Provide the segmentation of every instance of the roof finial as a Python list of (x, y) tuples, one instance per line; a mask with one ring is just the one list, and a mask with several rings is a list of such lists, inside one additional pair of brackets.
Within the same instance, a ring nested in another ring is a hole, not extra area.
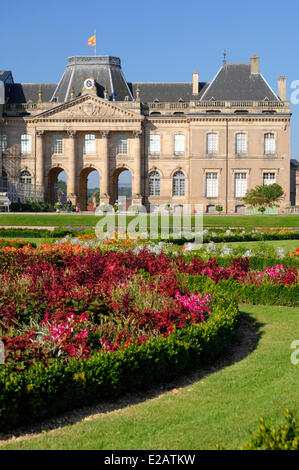
[(42, 103), (43, 102), (42, 95), (42, 87), (43, 86), (39, 85), (38, 96), (38, 103)]
[(71, 89), (70, 94), (70, 98), (71, 100), (74, 99), (75, 89), (74, 91), (74, 86), (72, 86)]
[(226, 58), (227, 54), (225, 49), (224, 48), (223, 57), (223, 65), (227, 64), (226, 63)]
[(108, 98), (108, 91), (106, 86), (105, 84), (104, 91), (104, 99), (107, 100)]
[(140, 87), (138, 83), (136, 90), (136, 101), (139, 102), (140, 102)]

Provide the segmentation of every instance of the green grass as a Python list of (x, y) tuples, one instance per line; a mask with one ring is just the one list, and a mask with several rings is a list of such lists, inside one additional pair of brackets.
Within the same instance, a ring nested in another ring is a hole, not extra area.
[[(20, 213), (16, 214), (6, 214), (2, 213), (0, 216), (0, 226), (10, 225), (13, 226), (17, 225), (28, 226), (94, 226), (101, 217), (93, 215), (69, 214), (24, 214)], [(288, 215), (272, 216), (268, 215), (260, 216), (219, 216), (204, 216), (204, 226), (245, 227), (251, 226), (254, 227), (299, 227), (299, 215)], [(170, 225), (172, 222), (172, 217), (170, 217)], [(131, 216), (127, 219), (132, 220)]]
[[(250, 338), (255, 346), (250, 354), (246, 348), (236, 362), (231, 361), (219, 370), (178, 388), (177, 393), (168, 392), (162, 395), (90, 420), (47, 432), (39, 436), (6, 443), (0, 449), (81, 449), (128, 450), (139, 449), (172, 450), (214, 449), (218, 443), (227, 449), (238, 449), (249, 440), (251, 431), (255, 431), (258, 426), (258, 418), (263, 414), (268, 424), (277, 424), (282, 419), (286, 406), (298, 414), (299, 401), (298, 394), (298, 377), (299, 365), (295, 366), (290, 361), (291, 351), (290, 346), (292, 341), (299, 338), (299, 309), (282, 307), (256, 306), (241, 306), (242, 317), (253, 322), (256, 328), (250, 327)], [(240, 351), (240, 346), (237, 342), (234, 351)], [(247, 333), (243, 338), (249, 338)]]
[(275, 240), (271, 241), (267, 240), (267, 241), (260, 242), (262, 241), (230, 242), (223, 242), (223, 244), (228, 245), (228, 246), (233, 248), (242, 247), (247, 249), (250, 250), (259, 248), (259, 246), (265, 246), (265, 248), (268, 248), (273, 247), (274, 249), (281, 248), (282, 248), (287, 252), (291, 250), (294, 250), (299, 247), (299, 240)]

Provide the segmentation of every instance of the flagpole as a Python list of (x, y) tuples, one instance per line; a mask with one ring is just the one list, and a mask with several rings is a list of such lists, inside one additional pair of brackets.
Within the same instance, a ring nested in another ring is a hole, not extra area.
[(94, 30), (95, 34), (95, 50), (94, 51), (96, 57), (96, 29)]

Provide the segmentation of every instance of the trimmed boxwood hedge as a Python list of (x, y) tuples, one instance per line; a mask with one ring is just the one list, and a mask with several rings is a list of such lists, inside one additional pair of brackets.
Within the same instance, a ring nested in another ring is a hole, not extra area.
[(204, 290), (209, 292), (212, 294), (220, 288), (234, 296), (238, 303), (242, 303), (285, 306), (292, 307), (299, 307), (299, 284), (287, 285), (271, 283), (264, 283), (258, 287), (252, 284), (242, 284), (237, 281), (232, 279), (226, 280), (220, 280), (217, 284), (211, 279), (204, 276), (188, 275), (182, 274), (184, 275), (180, 275), (183, 285), (187, 287), (190, 291), (197, 293)]
[(213, 293), (213, 310), (205, 322), (178, 330), (166, 338), (153, 339), (140, 345), (128, 344), (125, 349), (105, 354), (96, 351), (89, 360), (72, 360), (66, 363), (57, 359), (48, 366), (38, 362), (20, 375), (4, 366), (0, 367), (0, 429), (4, 431), (20, 425), (32, 423), (81, 406), (107, 399), (116, 398), (126, 393), (144, 390), (160, 382), (166, 382), (195, 367), (214, 360), (226, 348), (236, 331), (239, 320), (239, 312), (237, 302), (219, 287)]

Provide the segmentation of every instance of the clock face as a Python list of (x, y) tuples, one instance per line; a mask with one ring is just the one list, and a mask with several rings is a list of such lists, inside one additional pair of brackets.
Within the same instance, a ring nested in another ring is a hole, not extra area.
[(88, 90), (92, 89), (94, 86), (94, 80), (91, 78), (87, 78), (84, 82), (84, 87)]

